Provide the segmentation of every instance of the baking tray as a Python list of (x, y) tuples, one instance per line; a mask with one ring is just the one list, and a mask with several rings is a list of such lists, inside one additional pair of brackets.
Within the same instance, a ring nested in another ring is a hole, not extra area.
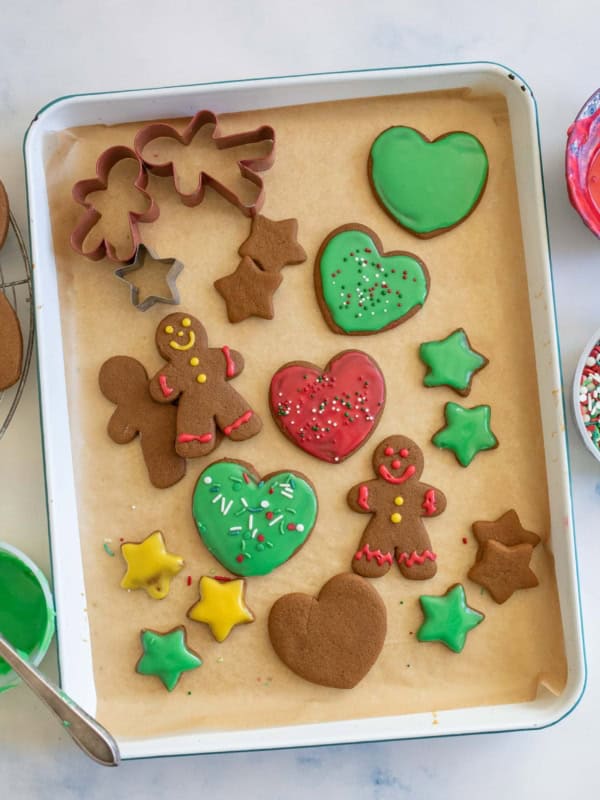
[(584, 689), (586, 674), (579, 597), (563, 399), (545, 211), (536, 107), (532, 92), (517, 74), (504, 66), (483, 62), (245, 80), (166, 88), (72, 96), (59, 99), (39, 110), (27, 133), (24, 144), (38, 337), (40, 398), (53, 575), (58, 619), (58, 637), (61, 686), (91, 714), (97, 708), (79, 536), (57, 281), (44, 162), (45, 135), (70, 127), (189, 116), (200, 108), (210, 108), (218, 113), (368, 97), (468, 88), (480, 92), (499, 92), (504, 96), (509, 110), (521, 222), (523, 233), (549, 491), (552, 540), (568, 667), (567, 685), (559, 697), (541, 691), (533, 702), (440, 711), (433, 728), (430, 713), (247, 730), (193, 732), (142, 740), (120, 740), (123, 758), (298, 746), (499, 731), (543, 727), (557, 722), (576, 705)]

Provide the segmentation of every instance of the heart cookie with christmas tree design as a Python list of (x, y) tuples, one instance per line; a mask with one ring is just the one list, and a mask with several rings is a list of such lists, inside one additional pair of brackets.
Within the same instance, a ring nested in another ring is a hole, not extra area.
[(319, 304), (328, 326), (336, 333), (352, 335), (365, 335), (378, 333), (396, 326), (406, 321), (421, 309), (428, 295), (430, 281), (427, 267), (416, 255), (403, 251), (385, 253), (381, 242), (375, 232), (363, 225), (355, 223), (339, 227), (326, 238), (318, 253), (315, 268), (315, 285)]

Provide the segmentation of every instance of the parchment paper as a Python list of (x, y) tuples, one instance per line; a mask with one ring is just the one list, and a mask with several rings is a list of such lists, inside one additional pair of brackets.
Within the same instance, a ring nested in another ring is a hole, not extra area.
[[(564, 686), (567, 672), (552, 556), (542, 544), (533, 553), (532, 566), (541, 583), (537, 589), (519, 592), (501, 607), (465, 576), (478, 548), (470, 530), (473, 520), (494, 519), (514, 506), (525, 527), (550, 537), (546, 479), (527, 288), (507, 109), (501, 96), (470, 96), (466, 91), (345, 101), (222, 116), (225, 133), (272, 124), (278, 135), (276, 163), (264, 176), (268, 198), (263, 212), (272, 219), (297, 216), (308, 262), (284, 269), (284, 282), (275, 296), (276, 319), (228, 324), (224, 303), (211, 284), (238, 266), (237, 246), (247, 237), (251, 223), (210, 189), (201, 207), (183, 207), (167, 178), (150, 178), (161, 211), (159, 221), (142, 227), (144, 241), (165, 257), (174, 255), (186, 264), (179, 281), (183, 309), (204, 320), (212, 347), (226, 343), (244, 353), (247, 368), (234, 384), (265, 420), (262, 434), (244, 443), (225, 442), (210, 458), (188, 462), (188, 474), (176, 487), (161, 491), (150, 486), (138, 442), (119, 447), (109, 439), (105, 428), (114, 407), (98, 391), (97, 374), (103, 361), (114, 354), (134, 355), (152, 374), (162, 363), (153, 343), (156, 325), (172, 308), (158, 305), (142, 315), (129, 304), (127, 287), (113, 277), (109, 262), (92, 263), (72, 252), (67, 239), (81, 211), (69, 194), (74, 181), (93, 176), (96, 157), (109, 145), (132, 143), (137, 124), (56, 132), (47, 142), (47, 171), (59, 284), (78, 510), (100, 720), (120, 737), (143, 737), (195, 729), (232, 729), (347, 719), (532, 700), (541, 684), (558, 694)], [(394, 566), (386, 577), (373, 582), (388, 607), (388, 636), (380, 658), (366, 678), (351, 691), (314, 686), (291, 673), (275, 656), (267, 635), (267, 614), (275, 599), (290, 591), (316, 593), (331, 576), (348, 569), (367, 519), (346, 507), (345, 493), (356, 481), (372, 478), (371, 451), (384, 436), (406, 433), (424, 449), (424, 480), (444, 490), (449, 501), (446, 513), (426, 523), (439, 561), (437, 577), (425, 583), (406, 581)], [(188, 621), (185, 613), (197, 599), (199, 576), (224, 572), (201, 543), (191, 516), (191, 496), (198, 474), (211, 461), (225, 456), (252, 462), (262, 474), (289, 467), (307, 474), (318, 487), (320, 513), (314, 534), (296, 556), (269, 576), (248, 580), (247, 598), (258, 620), (237, 628), (223, 644), (216, 644), (206, 626)], [(384, 127), (409, 124), (432, 138), (455, 129), (470, 131), (484, 143), (491, 161), (487, 189), (475, 213), (454, 230), (429, 240), (416, 240), (387, 217), (373, 197), (365, 172), (370, 144)], [(386, 376), (388, 400), (378, 428), (366, 446), (340, 465), (329, 465), (304, 454), (280, 434), (268, 413), (267, 392), (271, 374), (287, 360), (307, 360), (323, 365), (336, 353), (352, 346), (374, 355)], [(431, 292), (423, 310), (404, 325), (374, 337), (344, 337), (330, 332), (320, 314), (313, 290), (313, 262), (320, 243), (333, 228), (350, 221), (363, 223), (377, 231), (387, 250), (411, 250), (425, 260), (431, 275)], [(443, 337), (463, 325), (476, 348), (490, 358), (490, 364), (476, 376), (467, 405), (490, 403), (499, 449), (478, 455), (468, 469), (459, 466), (451, 453), (434, 448), (429, 437), (442, 426), (445, 401), (462, 401), (449, 388), (424, 389), (424, 368), (417, 355), (420, 342)], [(184, 556), (187, 563), (162, 602), (118, 588), (124, 569), (118, 541), (139, 541), (155, 529), (163, 530), (169, 549)], [(463, 582), (469, 603), (487, 615), (458, 656), (439, 643), (417, 643), (415, 633), (422, 620), (418, 595), (443, 593), (454, 582)], [(157, 679), (135, 674), (141, 627), (167, 630), (183, 622), (204, 663), (169, 694)], [(107, 539), (115, 558), (102, 548)]]

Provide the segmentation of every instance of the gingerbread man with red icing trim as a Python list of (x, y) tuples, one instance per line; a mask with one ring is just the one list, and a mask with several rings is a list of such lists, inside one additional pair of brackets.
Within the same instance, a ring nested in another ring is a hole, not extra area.
[(262, 429), (262, 421), (243, 398), (227, 382), (241, 373), (245, 364), (240, 353), (225, 346), (221, 348), (209, 348), (205, 329), (199, 320), (185, 313), (174, 313), (163, 319), (158, 325), (155, 339), (158, 350), (167, 361), (150, 382), (150, 394), (157, 402), (170, 403), (178, 399), (177, 414), (176, 452), (182, 457), (191, 458), (207, 455), (217, 446), (220, 433), (235, 441), (245, 440), (257, 434)]
[(351, 508), (360, 513), (372, 514), (373, 518), (366, 527), (352, 562), (354, 572), (364, 577), (373, 578), (381, 577), (388, 572), (394, 560), (398, 563), (402, 575), (408, 579), (421, 580), (433, 577), (437, 570), (435, 554), (422, 518), (436, 516), (442, 513), (447, 505), (445, 495), (438, 489), (419, 481), (424, 465), (423, 452), (413, 441), (404, 436), (389, 436), (377, 446), (373, 456), (373, 466), (378, 478), (354, 486), (348, 493), (348, 502)]

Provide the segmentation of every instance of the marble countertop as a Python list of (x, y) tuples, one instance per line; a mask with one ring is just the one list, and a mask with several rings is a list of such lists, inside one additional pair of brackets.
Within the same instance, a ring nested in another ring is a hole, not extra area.
[[(569, 206), (563, 179), (565, 131), (584, 100), (599, 86), (597, 31), (588, 2), (523, 2), (512, 0), (499, 4), (434, 0), (414, 5), (393, 0), (306, 0), (302, 3), (226, 0), (214, 4), (201, 0), (173, 0), (166, 5), (155, 0), (108, 0), (94, 5), (78, 0), (22, 0), (5, 6), (0, 27), (0, 173), (21, 226), (27, 225), (21, 143), (27, 125), (40, 107), (55, 97), (71, 93), (271, 75), (486, 59), (509, 65), (527, 79), (538, 101), (564, 376), (570, 382), (580, 350), (600, 323), (594, 280), (600, 267), (600, 243), (585, 229)], [(176, 796), (300, 798), (328, 796), (331, 800), (484, 796), (489, 799), (534, 796), (593, 795), (600, 785), (595, 756), (600, 733), (599, 629), (594, 618), (600, 599), (600, 551), (596, 515), (600, 508), (600, 467), (585, 450), (569, 420), (573, 484), (589, 674), (587, 692), (574, 712), (557, 726), (536, 732), (268, 752), (175, 758), (125, 763), (115, 772), (100, 768), (81, 755), (64, 732), (22, 687), (0, 697), (0, 785), (18, 799), (47, 798), (101, 800), (109, 791), (114, 797)], [(22, 547), (47, 571), (48, 557), (36, 377), (33, 367), (19, 410), (0, 446), (0, 538)], [(44, 669), (56, 678), (56, 653), (52, 647)]]

